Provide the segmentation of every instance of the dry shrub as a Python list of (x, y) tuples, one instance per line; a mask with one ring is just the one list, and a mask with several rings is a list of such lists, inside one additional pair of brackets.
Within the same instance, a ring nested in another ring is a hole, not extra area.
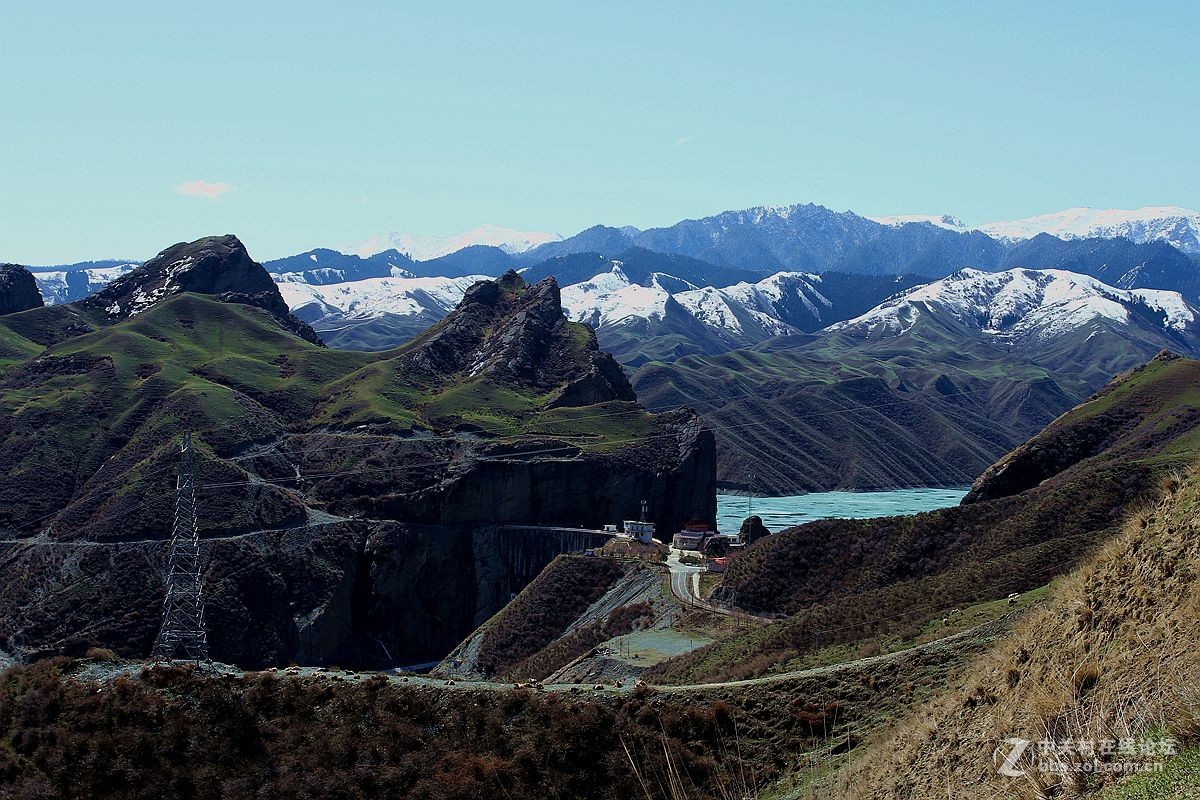
[(85, 658), (95, 661), (108, 662), (115, 662), (119, 660), (118, 656), (110, 649), (98, 647), (92, 647), (85, 652)]

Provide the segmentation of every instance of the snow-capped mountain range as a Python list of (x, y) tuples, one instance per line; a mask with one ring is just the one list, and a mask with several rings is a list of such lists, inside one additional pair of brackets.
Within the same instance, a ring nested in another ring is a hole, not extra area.
[(431, 278), (404, 276), (373, 278), (337, 283), (314, 285), (296, 279), (294, 274), (276, 277), (277, 284), (290, 309), (302, 319), (309, 320), (324, 319), (328, 324), (334, 316), (339, 323), (346, 324), (356, 320), (370, 320), (386, 315), (414, 316), (426, 312), (444, 315), (454, 308), (471, 285), (480, 280), (488, 280), (487, 276), (471, 276), (456, 278)]
[(102, 266), (55, 269), (33, 269), (34, 277), (44, 301), (48, 306), (72, 302), (88, 296), (103, 288), (112, 281), (136, 268), (140, 264), (133, 262)]
[[(599, 329), (633, 320), (663, 321), (667, 315), (669, 302), (673, 301), (702, 325), (721, 335), (740, 336), (751, 328), (768, 336), (799, 332), (781, 318), (780, 303), (786, 293), (797, 299), (819, 318), (821, 308), (827, 308), (832, 304), (813, 286), (820, 283), (820, 276), (781, 272), (755, 284), (741, 283), (726, 288), (698, 287), (669, 275), (654, 272), (648, 286), (633, 283), (622, 270), (622, 261), (614, 260), (610, 271), (595, 276), (589, 280), (565, 287), (562, 291), (563, 308), (569, 318)], [(687, 288), (668, 290), (667, 285)]]
[(977, 228), (992, 237), (1003, 240), (1024, 240), (1043, 232), (1065, 240), (1091, 238), (1122, 238), (1141, 243), (1156, 241), (1166, 242), (1187, 253), (1200, 253), (1200, 212), (1169, 206), (1159, 207), (1145, 207), (1134, 210), (1075, 208), (1013, 221), (988, 223)]
[(1013, 269), (997, 273), (965, 269), (951, 276), (901, 293), (860, 316), (828, 327), (827, 332), (843, 332), (876, 339), (910, 334), (924, 318), (940, 323), (950, 319), (973, 333), (1004, 344), (1052, 341), (1085, 328), (1092, 336), (1100, 332), (1102, 324), (1141, 329), (1164, 337), (1164, 343), (1182, 336), (1194, 338), (1200, 326), (1200, 312), (1177, 292), (1144, 289), (1132, 290), (1116, 289), (1090, 277), (1058, 270)]
[(509, 254), (523, 253), (539, 245), (561, 240), (559, 234), (530, 231), (520, 231), (496, 225), (485, 224), (465, 233), (445, 235), (420, 235), (396, 232), (374, 236), (361, 243), (342, 248), (344, 252), (355, 254), (363, 258), (394, 249), (417, 261), (429, 260), (453, 253), (468, 247), (481, 245), (497, 247)]
[(1165, 242), (1187, 253), (1200, 253), (1200, 212), (1172, 206), (1138, 208), (1133, 210), (1078, 207), (1016, 220), (991, 222), (971, 228), (952, 215), (930, 215), (912, 214), (870, 217), (872, 221), (893, 227), (916, 223), (927, 223), (942, 229), (961, 232), (980, 231), (1001, 242), (1016, 242), (1029, 239), (1044, 233), (1065, 240), (1097, 238), (1122, 238), (1138, 243)]
[[(896, 293), (973, 267), (978, 274), (1010, 275), (1015, 267), (1078, 274), (1075, 289), (1089, 286), (1115, 304), (1148, 303), (1153, 297), (1142, 290), (1171, 290), (1200, 301), (1200, 214), (1176, 207), (1152, 207), (1132, 211), (1079, 209), (971, 228), (951, 215), (902, 215), (872, 218), (810, 204), (740, 209), (650, 230), (595, 226), (565, 240), (554, 234), (520, 231), (486, 225), (461, 235), (432, 237), (390, 234), (354, 248), (368, 256), (320, 248), (266, 263), (289, 305), (336, 346), (377, 349), (398, 345), (446, 314), (473, 280), (518, 268), (533, 282), (550, 274), (559, 279), (568, 315), (597, 327), (602, 344), (628, 363), (751, 346), (773, 337), (813, 332), (863, 314)], [(133, 263), (99, 262), (32, 269), (47, 303), (76, 301), (134, 267)], [(1045, 315), (1071, 320), (1063, 306), (1047, 301)], [(909, 302), (889, 311), (897, 321), (917, 307)], [(1080, 308), (1094, 309), (1102, 304), (1094, 297)], [(1143, 293), (1120, 298), (1111, 293), (1130, 290)]]

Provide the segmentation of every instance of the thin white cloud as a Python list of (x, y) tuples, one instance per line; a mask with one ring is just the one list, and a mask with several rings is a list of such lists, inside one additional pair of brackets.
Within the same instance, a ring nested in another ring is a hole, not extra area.
[(228, 183), (202, 180), (182, 181), (176, 188), (176, 193), (183, 196), (198, 197), (210, 200), (216, 200), (223, 194), (233, 191), (234, 187)]
[(680, 136), (676, 138), (675, 143), (678, 146), (684, 146), (690, 143), (690, 136)]

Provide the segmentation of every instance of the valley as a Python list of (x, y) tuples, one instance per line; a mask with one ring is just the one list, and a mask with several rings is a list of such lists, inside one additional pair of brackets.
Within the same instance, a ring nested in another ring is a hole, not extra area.
[[(500, 267), (532, 257), (495, 248), (421, 261), (316, 251), (272, 274), (234, 236), (176, 244), (141, 265), (112, 266), (115, 276), (97, 293), (45, 303), (51, 272), (6, 268), (0, 318), (0, 703), (29, 700), (29, 686), (77, 710), (77, 687), (94, 687), (117, 714), (126, 700), (156, 709), (180, 695), (256, 709), (243, 732), (261, 755), (240, 760), (239, 770), (288, 760), (267, 743), (312, 702), (343, 719), (321, 718), (345, 740), (370, 741), (388, 753), (380, 763), (421, 757), (433, 770), (399, 768), (370, 778), (404, 793), (459, 779), (480, 792), (462, 762), (485, 755), (515, 789), (523, 780), (575, 787), (580, 796), (608, 796), (611, 789), (686, 766), (696, 794), (712, 793), (752, 766), (743, 788), (793, 798), (920, 783), (900, 762), (860, 773), (895, 748), (927, 746), (897, 725), (928, 708), (946, 709), (961, 685), (1072, 594), (1094, 565), (1162, 514), (1183, 513), (1198, 456), (1200, 311), (1178, 290), (1120, 286), (1062, 269), (961, 269), (937, 277), (784, 271), (766, 276), (687, 255), (623, 248), (614, 255), (559, 254), (520, 271)], [(203, 570), (210, 665), (148, 665), (160, 621), (180, 430), (195, 436), (197, 549)], [(604, 741), (601, 760), (516, 756), (505, 742), (532, 738), (551, 717), (571, 736), (614, 725), (624, 738)], [(382, 745), (370, 728), (438, 718), (435, 756), (417, 738)], [(1169, 731), (1186, 735), (1186, 708), (1155, 697)], [(55, 776), (48, 749), (21, 775)], [(172, 711), (188, 727), (216, 724), (194, 712)], [(331, 755), (329, 775), (344, 773), (348, 750)], [(659, 541), (637, 539), (639, 514)], [(1129, 735), (1148, 735), (1135, 719), (1121, 720)], [(603, 779), (601, 795), (575, 781)], [(137, 723), (122, 724), (121, 735), (140, 736)]]
[(0, 800), (1200, 800), (1200, 211), (1198, 3), (907, 3), (885, 2), (633, 3), (7, 3), (4, 12), (0, 193)]

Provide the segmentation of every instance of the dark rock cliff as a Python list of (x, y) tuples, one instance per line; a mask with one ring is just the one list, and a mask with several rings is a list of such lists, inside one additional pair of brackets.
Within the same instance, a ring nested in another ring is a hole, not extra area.
[(44, 303), (33, 276), (26, 268), (15, 264), (0, 264), (0, 315), (13, 313), (41, 307)]
[(99, 292), (76, 303), (82, 308), (101, 313), (111, 322), (134, 316), (167, 297), (184, 292), (194, 292), (214, 296), (225, 302), (248, 304), (265, 309), (286, 329), (309, 342), (320, 344), (320, 339), (310, 326), (292, 315), (269, 273), (250, 257), (244, 245), (233, 235), (203, 238), (189, 243), (178, 243), (164, 250), (138, 268), (115, 280)]

